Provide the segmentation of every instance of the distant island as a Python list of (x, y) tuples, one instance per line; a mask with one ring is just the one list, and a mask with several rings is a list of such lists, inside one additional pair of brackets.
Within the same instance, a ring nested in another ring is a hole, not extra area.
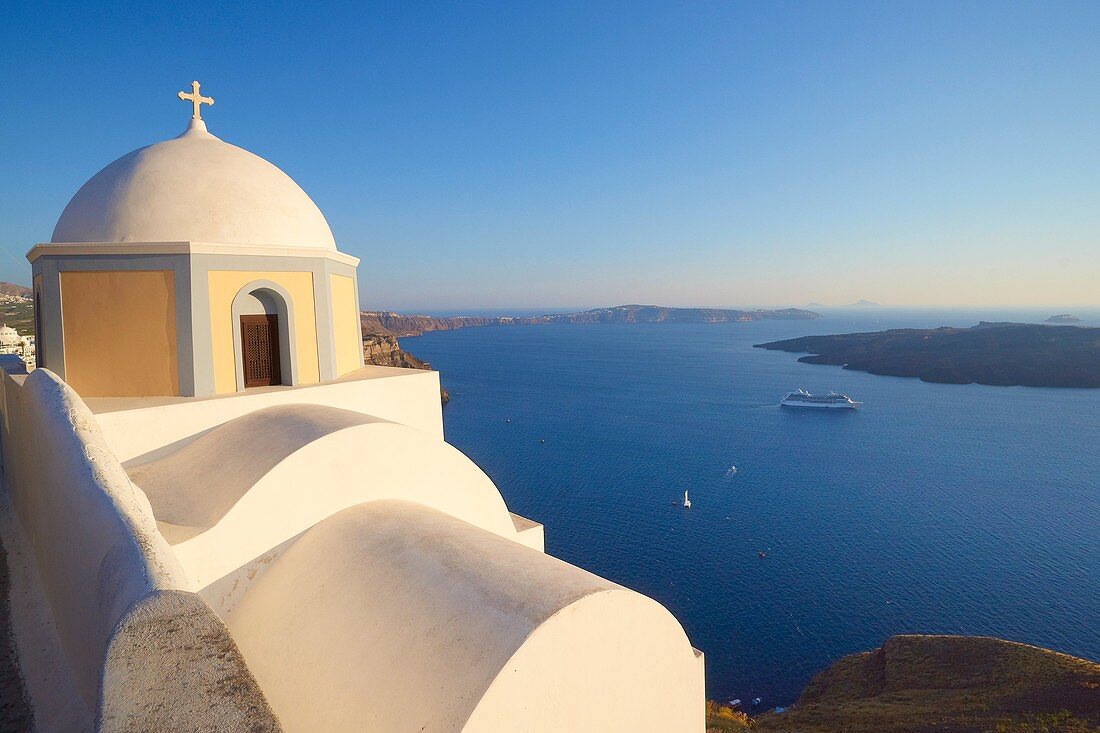
[(382, 311), (365, 311), (360, 314), (364, 334), (382, 334), (398, 336), (414, 336), (427, 332), (471, 327), (558, 324), (655, 323), (708, 323), (749, 322), (761, 320), (806, 320), (821, 317), (818, 313), (800, 308), (741, 310), (734, 309), (684, 308), (633, 304), (575, 312), (524, 317), (504, 316), (471, 316), (441, 317), (422, 315), (403, 315)]
[(1069, 314), (1060, 314), (1052, 316), (1045, 321), (1048, 323), (1058, 323), (1062, 324), (1071, 323), (1077, 323), (1081, 321), (1079, 317)]
[(833, 733), (840, 731), (887, 733), (941, 732), (946, 733), (1034, 733), (1041, 731), (1083, 732), (1100, 730), (1100, 664), (1027, 645), (986, 637), (903, 635), (891, 637), (878, 649), (845, 657), (813, 677), (796, 703), (783, 713), (763, 713), (751, 721), (745, 715), (714, 702), (708, 703), (707, 730), (725, 733), (752, 731), (759, 733)]
[(1030, 324), (983, 322), (971, 328), (897, 329), (878, 332), (805, 337), (754, 345), (758, 348), (810, 354), (798, 360), (805, 363), (835, 365), (879, 375), (915, 377), (927, 382), (957, 384), (975, 383), (998, 386), (1064, 387), (1091, 388), (1100, 387), (1100, 328)]
[(881, 305), (879, 303), (863, 299), (851, 304), (851, 306), (856, 307), (878, 307)]

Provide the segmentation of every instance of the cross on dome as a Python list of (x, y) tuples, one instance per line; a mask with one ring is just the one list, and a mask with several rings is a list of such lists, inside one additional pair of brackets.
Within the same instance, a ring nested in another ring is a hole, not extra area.
[(192, 102), (193, 108), (193, 114), (192, 119), (197, 120), (201, 120), (200, 104), (214, 105), (214, 99), (210, 97), (202, 96), (199, 90), (201, 84), (197, 81), (191, 81), (192, 92), (189, 94), (182, 91), (178, 92), (179, 99)]

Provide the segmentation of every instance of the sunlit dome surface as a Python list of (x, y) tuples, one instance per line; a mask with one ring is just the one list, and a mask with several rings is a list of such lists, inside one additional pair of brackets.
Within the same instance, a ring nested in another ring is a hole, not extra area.
[(335, 240), (322, 213), (306, 193), (283, 171), (260, 157), (209, 134), (201, 120), (194, 120), (184, 135), (135, 150), (105, 167), (78, 190), (63, 212), (54, 230), (51, 242), (171, 242), (192, 241), (235, 244), (321, 248), (336, 252)]

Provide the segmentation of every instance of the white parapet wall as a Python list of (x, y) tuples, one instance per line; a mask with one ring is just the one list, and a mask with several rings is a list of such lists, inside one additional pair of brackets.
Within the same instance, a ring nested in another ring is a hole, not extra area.
[(21, 386), (5, 372), (3, 394), (4, 428), (2, 434), (6, 487), (33, 548), (39, 574), (65, 652), (87, 704), (96, 707), (100, 670), (111, 635), (122, 616), (137, 601), (161, 589), (186, 588), (189, 583), (165, 540), (157, 530), (148, 501), (133, 485), (103, 439), (94, 418), (75, 392), (46, 369), (32, 371)]
[[(0, 445), (3, 453), (4, 485), (28, 546), (17, 549), (34, 563), (33, 576), (56, 634), (52, 637), (89, 715), (100, 730), (132, 729), (136, 726), (170, 727), (168, 720), (199, 705), (231, 729), (276, 730), (278, 726), (220, 621), (203, 601), (185, 590), (190, 584), (169, 546), (157, 529), (148, 500), (133, 484), (106, 443), (91, 412), (75, 392), (48, 370), (39, 369), (24, 377), (7, 362), (0, 365)], [(116, 644), (130, 647), (137, 654), (146, 647), (142, 637), (158, 627), (179, 626), (182, 618), (199, 619), (205, 633), (229, 643), (217, 649), (225, 654), (216, 671), (200, 659), (188, 670), (171, 669), (183, 644), (194, 650), (194, 638), (190, 635), (159, 646), (156, 659), (124, 658), (110, 654)], [(190, 693), (177, 694), (172, 711), (155, 711), (164, 701), (152, 699), (190, 681)], [(216, 692), (218, 683), (236, 674), (240, 685), (230, 698)], [(19, 656), (44, 653), (20, 643), (19, 625), (14, 623)], [(129, 701), (122, 718), (114, 715), (120, 693)], [(139, 679), (128, 673), (136, 667), (144, 667)], [(201, 682), (191, 673), (201, 671), (206, 675)], [(37, 692), (28, 684), (33, 706)]]
[(440, 441), (444, 440), (438, 372), (377, 366), (367, 366), (335, 381), (297, 387), (269, 387), (236, 394), (204, 398), (97, 398), (88, 400), (108, 443), (123, 463), (152, 460), (217, 426), (265, 407), (292, 404), (312, 404), (344, 408), (412, 427)]

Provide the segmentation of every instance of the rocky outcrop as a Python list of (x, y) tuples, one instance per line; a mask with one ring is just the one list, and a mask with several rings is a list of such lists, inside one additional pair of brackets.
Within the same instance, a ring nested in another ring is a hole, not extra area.
[(1032, 646), (987, 637), (903, 635), (888, 638), (881, 648), (845, 657), (812, 679), (795, 705), (781, 714), (771, 713), (758, 717), (753, 730), (819, 733), (840, 731), (886, 733), (958, 733), (1063, 731), (1070, 733), (1100, 730), (1100, 664)]
[[(369, 365), (385, 366), (418, 369), (431, 369), (430, 364), (419, 359), (403, 350), (398, 343), (396, 336), (389, 334), (363, 334), (364, 362)], [(441, 400), (445, 403), (449, 401), (449, 394), (441, 386)]]
[(395, 336), (373, 334), (364, 336), (363, 340), (364, 350), (364, 359), (367, 364), (373, 365), (420, 369), (430, 369), (429, 364), (404, 351), (400, 346)]

